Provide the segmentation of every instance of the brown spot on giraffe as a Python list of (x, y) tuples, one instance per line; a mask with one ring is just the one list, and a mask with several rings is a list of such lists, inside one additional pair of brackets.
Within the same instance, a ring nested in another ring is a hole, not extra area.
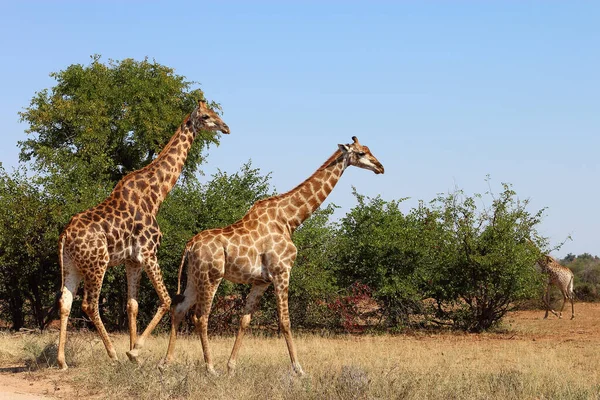
[[(116, 352), (101, 320), (98, 308), (98, 302), (103, 278), (107, 268), (124, 263), (126, 268), (128, 291), (127, 309), (129, 321), (130, 345), (129, 358), (134, 362), (146, 339), (169, 308), (171, 300), (163, 281), (156, 254), (160, 241), (160, 231), (155, 217), (161, 203), (176, 181), (194, 138), (200, 130), (229, 133), (229, 127), (203, 102), (199, 102), (198, 106), (175, 133), (155, 160), (145, 167), (126, 176), (117, 184), (110, 195), (99, 205), (75, 215), (64, 230), (59, 239), (59, 261), (62, 277), (61, 293), (59, 302), (61, 321), (57, 361), (61, 369), (66, 369), (65, 350), (67, 325), (73, 298), (81, 281), (85, 284), (82, 307), (94, 324), (100, 335), (110, 358), (117, 360)], [(138, 288), (142, 270), (146, 271), (159, 297), (161, 303), (155, 315), (138, 339), (136, 325)], [(172, 148), (178, 149), (177, 167), (173, 173), (173, 161), (167, 159)], [(141, 199), (151, 206), (140, 207)], [(157, 182), (151, 188), (147, 182)], [(139, 221), (134, 226), (133, 219)]]
[(235, 369), (237, 356), (247, 327), (262, 295), (270, 284), (274, 283), (281, 331), (285, 337), (293, 369), (297, 374), (304, 374), (298, 359), (291, 332), (288, 304), (288, 292), (290, 272), (296, 257), (297, 252), (291, 238), (293, 231), (313, 213), (331, 191), (348, 165), (371, 170), (377, 174), (384, 173), (383, 165), (353, 136), (354, 143), (343, 145), (315, 172), (306, 180), (287, 193), (257, 202), (253, 206), (241, 220), (223, 229), (214, 229), (201, 232), (187, 243), (180, 267), (179, 282), (183, 268), (187, 262), (187, 284), (182, 297), (178, 283), (178, 299), (182, 301), (171, 308), (172, 321), (170, 341), (165, 361), (172, 361), (178, 327), (189, 308), (196, 305), (194, 318), (200, 335), (207, 369), (211, 374), (215, 372), (208, 343), (207, 324), (213, 298), (222, 278), (233, 282), (253, 284), (247, 297), (244, 312), (228, 365), (231, 374)]

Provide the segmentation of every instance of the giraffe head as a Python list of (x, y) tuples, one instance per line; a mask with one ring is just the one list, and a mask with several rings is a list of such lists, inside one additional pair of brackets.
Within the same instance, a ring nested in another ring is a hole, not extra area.
[(548, 265), (552, 263), (554, 260), (551, 256), (543, 254), (542, 254), (538, 260), (537, 259), (537, 264), (538, 266), (541, 270), (543, 272), (547, 271), (548, 267)]
[(384, 173), (384, 167), (371, 152), (369, 148), (360, 144), (356, 136), (352, 136), (353, 144), (339, 144), (338, 146), (345, 159), (345, 163), (347, 166), (352, 165), (361, 168), (370, 170), (377, 174), (381, 174)]
[(202, 100), (198, 102), (198, 107), (190, 116), (189, 120), (192, 124), (195, 132), (202, 131), (212, 131), (214, 132), (219, 131), (225, 134), (229, 134), (230, 132), (229, 127), (224, 123), (216, 112), (211, 109), (205, 101)]

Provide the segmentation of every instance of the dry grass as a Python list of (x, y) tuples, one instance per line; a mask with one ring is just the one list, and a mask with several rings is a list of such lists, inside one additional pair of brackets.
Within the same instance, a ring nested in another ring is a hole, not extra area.
[(410, 335), (388, 336), (335, 337), (301, 336), (296, 339), (300, 359), (308, 376), (298, 379), (291, 372), (284, 339), (247, 336), (239, 358), (237, 375), (229, 379), (224, 371), (234, 338), (210, 338), (217, 369), (223, 374), (217, 378), (205, 376), (200, 341), (194, 336), (180, 338), (176, 351), (176, 361), (163, 372), (157, 367), (166, 350), (167, 336), (153, 336), (142, 355), (143, 363), (136, 367), (127, 362), (124, 353), (128, 344), (126, 335), (114, 335), (115, 343), (122, 360), (114, 365), (109, 362), (102, 344), (94, 333), (70, 335), (67, 358), (72, 368), (63, 374), (54, 370), (57, 334), (32, 335), (24, 337), (0, 336), (0, 363), (4, 365), (21, 365), (38, 366), (37, 374), (57, 376), (80, 393), (93, 398), (175, 399), (196, 398), (227, 399), (392, 399), (600, 399), (600, 304), (576, 304), (577, 320), (541, 319), (543, 311), (525, 311), (512, 314), (500, 332), (479, 335), (414, 333)]

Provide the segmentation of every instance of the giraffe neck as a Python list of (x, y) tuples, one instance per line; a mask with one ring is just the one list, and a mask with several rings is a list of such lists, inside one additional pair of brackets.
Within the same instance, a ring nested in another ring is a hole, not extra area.
[(281, 200), (279, 205), (285, 219), (292, 232), (314, 212), (323, 202), (331, 192), (341, 177), (346, 167), (342, 152), (338, 150), (319, 168), (307, 179), (295, 188), (288, 192), (280, 196)]
[[(151, 163), (139, 170), (129, 174), (121, 180), (113, 192), (113, 196), (117, 192), (127, 201), (135, 203), (144, 200), (146, 210), (156, 215), (160, 206), (177, 181), (180, 175), (189, 151), (193, 143), (195, 136), (191, 121), (188, 116), (159, 154)], [(132, 192), (137, 193), (136, 197)]]

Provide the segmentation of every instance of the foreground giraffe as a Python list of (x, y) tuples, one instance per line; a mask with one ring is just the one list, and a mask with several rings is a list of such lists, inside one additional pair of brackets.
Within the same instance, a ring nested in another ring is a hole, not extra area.
[[(550, 311), (561, 319), (564, 308), (566, 300), (569, 299), (572, 307), (572, 314), (571, 319), (575, 318), (574, 311), (573, 272), (568, 268), (560, 264), (553, 258), (547, 255), (543, 255), (538, 262), (542, 273), (548, 275), (548, 282), (543, 295), (542, 299), (546, 307), (544, 319), (548, 317), (549, 310)], [(557, 286), (561, 291), (563, 298), (563, 303), (560, 311), (558, 314), (550, 307), (549, 300), (549, 290), (551, 285)]]
[(166, 362), (172, 361), (178, 327), (190, 307), (195, 304), (206, 367), (209, 373), (215, 374), (207, 336), (208, 319), (214, 295), (223, 278), (236, 283), (249, 283), (253, 285), (247, 297), (244, 312), (228, 365), (229, 374), (233, 374), (236, 366), (236, 360), (246, 330), (250, 323), (252, 313), (256, 310), (261, 297), (269, 285), (273, 283), (276, 296), (280, 327), (286, 341), (293, 369), (299, 375), (305, 374), (297, 358), (291, 331), (288, 304), (288, 289), (290, 274), (297, 252), (292, 240), (293, 231), (316, 210), (332, 190), (347, 167), (353, 165), (380, 174), (384, 172), (384, 167), (371, 153), (368, 147), (362, 146), (354, 136), (352, 144), (343, 145), (315, 172), (305, 181), (289, 192), (256, 202), (241, 220), (227, 227), (203, 231), (190, 240), (186, 246), (179, 272), (180, 281), (183, 265), (187, 260), (187, 285), (183, 295), (176, 296), (172, 310), (172, 324)]
[[(73, 298), (79, 284), (83, 278), (84, 288), (82, 308), (94, 324), (100, 335), (110, 358), (117, 361), (117, 355), (99, 315), (98, 301), (104, 275), (108, 267), (125, 263), (128, 291), (127, 309), (130, 337), (130, 350), (126, 353), (131, 360), (135, 361), (145, 341), (162, 317), (169, 309), (171, 301), (163, 281), (156, 255), (161, 236), (156, 217), (159, 207), (178, 179), (190, 148), (198, 132), (202, 130), (229, 133), (229, 128), (205, 102), (199, 102), (198, 107), (185, 120), (158, 156), (148, 165), (125, 176), (115, 187), (110, 195), (99, 205), (75, 215), (66, 227), (59, 239), (59, 260), (62, 276), (62, 283), (59, 304), (61, 321), (57, 361), (61, 369), (67, 369), (65, 358), (65, 348), (67, 325)], [(136, 318), (138, 311), (137, 297), (142, 270), (146, 271), (160, 299), (160, 305), (155, 315), (141, 336), (137, 338)]]

